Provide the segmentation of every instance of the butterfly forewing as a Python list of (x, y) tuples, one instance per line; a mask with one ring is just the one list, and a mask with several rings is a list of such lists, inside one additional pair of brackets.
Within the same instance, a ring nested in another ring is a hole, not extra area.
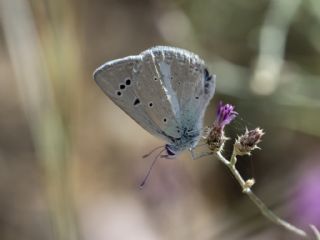
[(145, 108), (145, 104), (142, 103), (142, 99), (140, 95), (137, 87), (140, 83), (138, 84), (139, 78), (134, 77), (135, 73), (134, 69), (141, 61), (141, 56), (131, 56), (125, 58), (112, 61), (108, 62), (97, 69), (94, 73), (94, 78), (98, 85), (111, 100), (123, 110), (141, 126), (152, 134), (157, 135), (168, 140), (161, 134), (161, 130), (159, 127), (149, 116), (149, 114)]

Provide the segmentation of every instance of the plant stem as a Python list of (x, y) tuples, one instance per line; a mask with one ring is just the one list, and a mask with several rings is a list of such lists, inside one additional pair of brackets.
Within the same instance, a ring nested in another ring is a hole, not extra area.
[(320, 240), (320, 235), (319, 231), (314, 225), (310, 225), (311, 228), (315, 235), (317, 240)]
[(248, 195), (248, 196), (251, 200), (259, 209), (264, 216), (274, 223), (278, 225), (295, 234), (307, 239), (309, 237), (308, 236), (305, 231), (302, 230), (285, 221), (280, 218), (274, 213), (254, 194), (251, 189), (246, 186), (245, 181), (240, 174), (236, 168), (235, 164), (237, 160), (235, 152), (234, 151), (231, 158), (229, 162), (219, 151), (217, 155), (219, 159), (224, 165), (228, 167), (232, 174), (236, 179), (240, 185), (242, 189), (244, 194)]

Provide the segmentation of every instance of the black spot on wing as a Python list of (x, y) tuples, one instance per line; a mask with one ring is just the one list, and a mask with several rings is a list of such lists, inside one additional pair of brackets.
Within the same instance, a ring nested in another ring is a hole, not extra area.
[(213, 81), (212, 83), (213, 78), (211, 74), (209, 72), (207, 68), (205, 68), (204, 71), (204, 92), (205, 94), (209, 94), (210, 92), (210, 88), (212, 87)]
[(125, 84), (129, 86), (131, 84), (131, 80), (130, 79), (126, 79)]
[(212, 74), (211, 76), (207, 68), (204, 69), (205, 81), (211, 81), (212, 79)]
[(140, 100), (137, 98), (136, 98), (133, 104), (135, 106), (139, 104), (140, 104)]

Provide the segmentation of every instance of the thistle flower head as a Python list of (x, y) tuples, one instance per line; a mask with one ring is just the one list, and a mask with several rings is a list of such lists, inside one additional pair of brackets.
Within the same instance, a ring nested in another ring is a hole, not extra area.
[(246, 129), (246, 131), (244, 135), (239, 136), (235, 143), (234, 148), (236, 152), (237, 155), (250, 155), (252, 150), (256, 149), (260, 149), (259, 148), (257, 145), (260, 141), (261, 143), (261, 139), (264, 134), (263, 130), (259, 128), (257, 128), (255, 129), (250, 131)]
[(225, 142), (228, 138), (225, 136), (224, 131), (224, 127), (230, 123), (238, 114), (235, 110), (234, 112), (234, 106), (220, 102), (218, 107), (216, 120), (215, 121), (210, 129), (210, 130), (206, 139), (209, 149), (215, 152), (221, 151)]
[(225, 105), (220, 101), (217, 112), (217, 118), (214, 124), (215, 124), (221, 128), (223, 129), (226, 125), (230, 123), (238, 114), (235, 110), (234, 112), (234, 106), (233, 106), (229, 104), (225, 104)]

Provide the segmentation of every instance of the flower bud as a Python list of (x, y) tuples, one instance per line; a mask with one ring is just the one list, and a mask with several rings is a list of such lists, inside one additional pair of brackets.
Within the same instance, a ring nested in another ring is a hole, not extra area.
[(218, 152), (222, 150), (224, 145), (224, 144), (228, 139), (229, 138), (225, 137), (224, 130), (220, 128), (213, 127), (209, 133), (209, 134), (206, 139), (206, 143), (207, 143), (209, 149), (214, 152)]
[(257, 145), (260, 141), (261, 143), (261, 139), (264, 134), (263, 130), (259, 128), (256, 128), (256, 129), (248, 131), (247, 128), (245, 134), (239, 137), (238, 138), (235, 143), (234, 146), (234, 148), (236, 155), (250, 155), (252, 150), (256, 149), (260, 149), (259, 148)]
[(246, 180), (244, 187), (245, 188), (249, 188), (250, 189), (255, 183), (255, 179), (251, 178), (251, 179)]

